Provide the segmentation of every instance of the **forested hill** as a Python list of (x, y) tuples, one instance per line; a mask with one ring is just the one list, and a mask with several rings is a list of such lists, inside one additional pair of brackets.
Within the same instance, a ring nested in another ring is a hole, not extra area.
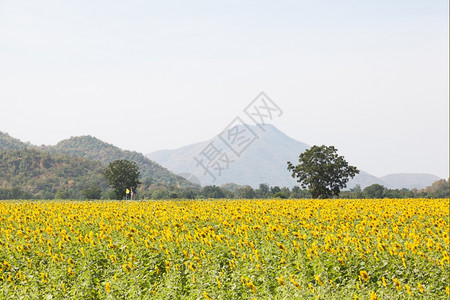
[(0, 131), (0, 199), (16, 198), (39, 198), (44, 199), (55, 198), (80, 198), (83, 190), (93, 186), (102, 188), (103, 197), (109, 197), (109, 191), (103, 177), (102, 172), (108, 163), (118, 159), (125, 159), (136, 162), (141, 172), (141, 184), (138, 189), (138, 194), (146, 194), (153, 186), (193, 187), (194, 185), (185, 179), (174, 174), (137, 152), (126, 151), (91, 136), (74, 137), (60, 142), (54, 146), (35, 146), (29, 143), (25, 143)]
[(18, 139), (14, 138), (10, 136), (6, 133), (0, 131), (0, 151), (3, 150), (22, 149), (33, 147), (31, 144), (24, 143)]
[(165, 168), (145, 157), (144, 155), (137, 152), (123, 150), (111, 144), (102, 141), (92, 136), (81, 136), (79, 137), (74, 137), (64, 140), (53, 146), (42, 146), (38, 148), (51, 153), (56, 153), (65, 154), (76, 157), (79, 156), (91, 160), (100, 161), (105, 165), (117, 159), (125, 159), (136, 162), (141, 173), (141, 180), (146, 185), (163, 183), (164, 185), (187, 187), (193, 186), (194, 185), (182, 177), (176, 175)]
[[(93, 185), (102, 188), (104, 191), (107, 187), (102, 174), (103, 165), (100, 162), (92, 161), (79, 157), (73, 157), (61, 154), (54, 154), (33, 149), (22, 149), (20, 150), (6, 150), (0, 151), (0, 199), (15, 198), (36, 198), (47, 199), (56, 197), (59, 198), (81, 198), (81, 191)], [(6, 193), (23, 193), (20, 195), (9, 195)]]

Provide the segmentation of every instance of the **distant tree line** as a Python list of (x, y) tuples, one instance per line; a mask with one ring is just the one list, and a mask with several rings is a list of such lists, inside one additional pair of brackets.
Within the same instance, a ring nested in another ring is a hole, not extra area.
[[(217, 199), (221, 198), (234, 199), (239, 199), (243, 198), (248, 199), (262, 199), (269, 198), (290, 199), (313, 198), (310, 192), (297, 186), (290, 188), (286, 187), (272, 186), (263, 183), (257, 188), (253, 188), (248, 185), (226, 184), (219, 186), (205, 186), (201, 188), (180, 188), (163, 186), (159, 186), (150, 191), (146, 191), (142, 194), (138, 195), (141, 199), (191, 199), (210, 198)], [(334, 196), (331, 198), (346, 198), (351, 199), (374, 198), (445, 198), (450, 197), (449, 184), (448, 180), (443, 179), (437, 181), (430, 186), (424, 189), (390, 189), (378, 184), (373, 184), (362, 189), (359, 185), (349, 190), (345, 190), (340, 192), (339, 196)]]
[(348, 191), (343, 191), (339, 194), (341, 198), (410, 198), (446, 198), (450, 197), (450, 191), (449, 180), (442, 179), (433, 183), (432, 185), (420, 190), (418, 189), (391, 189), (387, 188), (382, 185), (378, 184), (373, 184), (363, 189), (358, 185)]
[[(195, 188), (182, 188), (174, 186), (167, 186), (159, 184), (149, 190), (137, 191), (134, 199), (152, 199), (156, 200), (165, 199), (200, 199), (207, 198), (218, 199), (222, 198), (233, 199), (266, 199), (270, 198), (289, 199), (313, 198), (309, 191), (303, 190), (297, 186), (290, 188), (286, 187), (272, 186), (265, 184), (260, 184), (258, 188), (253, 188), (248, 185), (226, 184), (219, 186), (212, 185)], [(424, 189), (390, 189), (378, 184), (371, 185), (362, 189), (359, 185), (349, 190), (345, 190), (340, 192), (339, 196), (334, 196), (331, 198), (346, 198), (351, 199), (374, 198), (446, 198), (450, 197), (449, 186), (449, 180), (442, 179), (437, 181), (430, 186)], [(58, 190), (55, 194), (45, 198), (36, 197), (35, 194), (25, 191), (17, 187), (10, 189), (4, 188), (0, 188), (0, 200), (9, 199), (114, 199), (118, 199), (114, 190), (102, 188), (98, 186), (92, 185), (82, 190), (80, 194), (73, 194), (70, 189), (65, 188)]]
[(13, 187), (15, 188), (8, 189), (4, 188), (0, 188), (0, 200), (11, 199), (33, 199), (34, 197), (35, 196), (31, 193), (23, 190), (17, 187)]
[[(181, 188), (177, 186), (168, 186), (161, 184), (153, 185), (148, 189), (141, 190), (138, 188), (134, 199), (152, 199), (156, 200), (169, 199), (203, 199), (207, 198), (216, 199), (226, 198), (227, 199), (270, 199), (274, 198), (285, 199), (308, 199), (313, 198), (310, 192), (297, 186), (290, 188), (286, 187), (272, 186), (264, 183), (260, 184), (258, 188), (253, 188), (247, 184), (243, 186), (231, 183), (219, 186), (211, 185), (202, 187), (190, 188)], [(363, 189), (358, 185), (352, 189), (341, 191), (339, 195), (331, 198), (362, 199), (369, 198), (446, 198), (450, 197), (449, 184), (448, 180), (443, 179), (435, 182), (430, 186), (424, 189), (390, 189), (378, 184), (369, 185)], [(51, 194), (45, 198), (37, 197), (41, 195), (47, 196), (41, 193), (37, 196), (34, 194), (17, 187), (10, 189), (4, 188), (0, 188), (0, 200), (9, 199), (114, 199), (118, 199), (114, 190), (94, 185), (82, 189), (80, 193), (75, 193), (67, 188), (58, 189), (55, 194)]]

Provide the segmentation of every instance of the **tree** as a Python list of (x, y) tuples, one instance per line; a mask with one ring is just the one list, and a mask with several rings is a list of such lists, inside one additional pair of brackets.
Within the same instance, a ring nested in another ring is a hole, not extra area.
[(345, 187), (349, 179), (353, 177), (360, 172), (356, 167), (348, 165), (344, 157), (337, 154), (337, 149), (333, 146), (314, 146), (299, 155), (299, 163), (296, 167), (291, 162), (287, 162), (288, 166), (288, 170), (292, 172), (292, 177), (296, 178), (303, 188), (308, 188), (313, 198), (329, 198), (334, 195), (339, 195), (340, 190)]
[(286, 194), (280, 191), (281, 192), (276, 192), (273, 196), (273, 198), (287, 199), (288, 198)]
[(360, 199), (364, 197), (361, 188), (360, 184), (358, 184), (353, 188), (349, 190), (353, 193), (354, 197), (355, 198)]
[(270, 188), (270, 192), (269, 193), (270, 197), (277, 198), (286, 199), (289, 197), (290, 193), (289, 189), (285, 187), (281, 188), (278, 186), (274, 186)]
[(294, 186), (292, 189), (290, 196), (292, 198), (300, 198), (302, 197), (302, 193), (301, 189), (297, 186)]
[(109, 164), (107, 168), (104, 170), (103, 174), (108, 185), (114, 190), (116, 195), (118, 199), (123, 199), (126, 195), (126, 189), (132, 189), (136, 192), (138, 184), (140, 184), (139, 178), (140, 174), (139, 169), (135, 162), (133, 162), (126, 160), (116, 160)]
[(383, 185), (377, 184), (373, 184), (371, 185), (366, 187), (363, 191), (364, 195), (368, 198), (382, 198), (385, 191), (385, 187)]
[(262, 183), (259, 185), (259, 189), (256, 190), (256, 193), (257, 197), (262, 198), (266, 198), (270, 190), (270, 188), (268, 184)]
[(102, 190), (100, 187), (93, 185), (92, 184), (89, 188), (85, 189), (82, 190), (82, 196), (86, 199), (100, 199), (102, 194)]
[(288, 187), (282, 187), (281, 189), (281, 193), (285, 195), (286, 197), (285, 199), (289, 198), (291, 193), (291, 192)]
[(202, 188), (202, 195), (206, 198), (225, 198), (225, 192), (219, 187), (214, 185), (212, 186), (206, 186)]
[(425, 191), (428, 195), (427, 194), (428, 197), (437, 198), (445, 198), (450, 196), (449, 181), (444, 179), (443, 179), (436, 181), (430, 186), (425, 189)]
[(181, 197), (185, 199), (195, 199), (196, 195), (196, 192), (192, 189), (188, 188), (181, 190)]
[(281, 193), (281, 188), (278, 186), (272, 186), (274, 187), (270, 187), (270, 191), (269, 194), (272, 198), (273, 197), (276, 195), (274, 194)]
[(56, 192), (55, 197), (55, 199), (67, 199), (71, 198), (70, 192), (66, 189), (60, 189)]
[(252, 199), (256, 197), (256, 194), (254, 190), (251, 186), (247, 185), (246, 185), (239, 189), (239, 197), (241, 198), (248, 199)]
[(33, 194), (27, 191), (24, 191), (22, 190), (18, 187), (14, 187), (11, 189), (6, 189), (0, 188), (0, 200), (11, 199), (33, 199)]
[(117, 196), (114, 190), (110, 189), (106, 191), (105, 194), (105, 198), (111, 200), (117, 200)]

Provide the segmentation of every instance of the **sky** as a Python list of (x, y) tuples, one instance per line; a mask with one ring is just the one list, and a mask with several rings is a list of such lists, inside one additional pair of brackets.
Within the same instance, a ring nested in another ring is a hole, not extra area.
[(163, 149), (172, 149), (209, 139), (220, 133), (263, 90), (283, 111), (282, 115), (271, 123), (289, 136), (310, 145), (334, 145), (350, 164), (379, 177), (391, 173), (431, 173), (447, 179), (449, 175), (449, 33), (448, 0), (417, 1), (183, 1), (113, 1), (0, 0), (0, 130), (24, 141), (39, 145), (52, 145), (71, 136), (91, 135), (125, 149), (146, 153)]

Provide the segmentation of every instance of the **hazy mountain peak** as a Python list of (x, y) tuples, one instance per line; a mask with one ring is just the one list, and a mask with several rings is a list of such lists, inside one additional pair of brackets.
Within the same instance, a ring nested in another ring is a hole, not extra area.
[(434, 182), (440, 179), (438, 176), (430, 174), (424, 173), (397, 173), (386, 175), (380, 178), (384, 183), (385, 181), (385, 186), (389, 187), (398, 188), (406, 188), (410, 189), (415, 188), (424, 188), (430, 185)]
[[(300, 153), (309, 148), (307, 144), (294, 140), (279, 130), (272, 124), (254, 125), (241, 124), (237, 126), (237, 132), (248, 129), (252, 132), (245, 137), (253, 141), (244, 148), (236, 152), (232, 141), (227, 141), (227, 134), (226, 130), (207, 141), (184, 146), (177, 149), (156, 151), (146, 155), (151, 159), (157, 162), (178, 174), (183, 173), (190, 173), (197, 177), (203, 185), (233, 183), (245, 185), (257, 186), (261, 183), (266, 182), (273, 185), (290, 186), (295, 185), (295, 181), (287, 171), (287, 160), (297, 160)], [(215, 162), (208, 162), (211, 168), (211, 173), (206, 172), (197, 161), (206, 159), (202, 153), (212, 143), (220, 155), (226, 155), (230, 161), (227, 168), (224, 164), (224, 170), (216, 170), (222, 168)]]

